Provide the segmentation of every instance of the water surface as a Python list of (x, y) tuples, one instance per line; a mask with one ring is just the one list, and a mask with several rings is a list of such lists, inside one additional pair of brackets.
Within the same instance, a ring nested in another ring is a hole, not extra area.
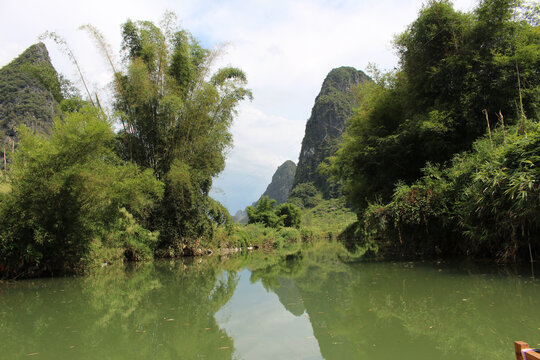
[(258, 252), (226, 259), (216, 257), (167, 261), (127, 266), (112, 266), (101, 269), (86, 277), (39, 279), (0, 284), (0, 358), (5, 359), (33, 358), (50, 359), (401, 359), (514, 359), (512, 341), (523, 340), (540, 347), (540, 282), (531, 279), (528, 273), (505, 268), (415, 262), (376, 263), (352, 262), (336, 244), (322, 244), (293, 254), (274, 256)]

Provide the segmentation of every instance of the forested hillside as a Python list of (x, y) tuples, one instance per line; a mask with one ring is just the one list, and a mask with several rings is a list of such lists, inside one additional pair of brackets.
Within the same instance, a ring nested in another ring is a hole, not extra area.
[[(112, 70), (112, 109), (102, 108), (97, 99), (82, 99), (52, 67), (44, 44), (36, 44), (0, 71), (0, 125), (3, 139), (13, 146), (0, 180), (0, 277), (13, 277), (85, 272), (89, 267), (118, 261), (205, 254), (221, 248), (257, 247), (295, 251), (306, 241), (340, 238), (359, 254), (362, 250), (381, 257), (468, 257), (512, 261), (540, 258), (540, 126), (540, 9), (510, 0), (484, 0), (470, 13), (456, 11), (449, 0), (429, 1), (422, 7), (416, 20), (393, 42), (399, 57), (399, 66), (388, 73), (369, 66), (370, 77), (351, 67), (333, 68), (324, 81), (307, 123), (298, 165), (289, 160), (279, 167), (264, 195), (252, 206), (246, 208), (248, 226), (235, 225), (226, 208), (208, 195), (214, 178), (224, 169), (227, 152), (232, 146), (231, 126), (241, 101), (253, 98), (244, 72), (236, 67), (214, 68), (215, 53), (203, 47), (189, 32), (176, 26), (173, 14), (167, 12), (160, 26), (148, 21), (126, 21), (122, 26), (121, 63), (116, 63), (102, 34), (90, 25), (81, 27), (93, 37)], [(57, 34), (47, 33), (53, 41), (67, 45)]]
[(41, 133), (46, 133), (51, 129), (53, 120), (60, 112), (58, 105), (62, 99), (61, 84), (59, 77), (51, 63), (47, 49), (42, 42), (31, 46), (9, 64), (0, 69), (0, 136), (3, 142), (9, 142), (10, 138), (16, 141), (17, 137), (16, 130), (19, 125), (23, 124), (34, 131)]

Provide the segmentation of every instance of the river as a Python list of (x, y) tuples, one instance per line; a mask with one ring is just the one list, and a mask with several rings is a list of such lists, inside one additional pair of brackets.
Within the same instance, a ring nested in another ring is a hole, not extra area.
[(108, 266), (83, 277), (33, 279), (0, 284), (0, 359), (314, 359), (477, 359), (482, 360), (513, 359), (513, 340), (524, 340), (540, 348), (540, 281), (531, 279), (531, 272), (499, 267), (428, 262), (359, 262), (349, 257), (337, 243), (322, 243), (290, 254), (270, 255), (259, 251), (223, 259), (216, 256), (139, 264)]

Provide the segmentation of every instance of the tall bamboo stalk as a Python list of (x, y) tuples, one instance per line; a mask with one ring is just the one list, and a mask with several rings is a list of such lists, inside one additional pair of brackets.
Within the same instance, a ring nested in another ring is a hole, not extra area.
[(80, 78), (88, 96), (89, 100), (94, 107), (95, 105), (92, 96), (88, 88), (81, 69), (77, 60), (74, 54), (68, 44), (66, 40), (54, 32), (48, 32), (43, 33), (39, 38), (44, 39), (48, 38), (54, 41), (58, 45), (59, 45), (64, 53), (67, 54), (72, 63), (74, 64), (79, 74)]
[(524, 126), (525, 115), (523, 107), (522, 91), (521, 90), (520, 76), (518, 64), (516, 59), (516, 70), (518, 83), (518, 87), (520, 103), (520, 130), (523, 130)]
[[(94, 40), (98, 49), (107, 61), (113, 73), (113, 77), (117, 92), (123, 97), (125, 107), (128, 114), (131, 113), (131, 108), (128, 100), (122, 85), (120, 72), (118, 72), (115, 65), (115, 61), (110, 44), (107, 41), (102, 33), (94, 26), (90, 24), (87, 24), (80, 27), (79, 29), (88, 31), (87, 32)], [(133, 161), (132, 136), (135, 136), (134, 125), (129, 119), (129, 115), (125, 120), (123, 116), (120, 116), (120, 120), (124, 131), (127, 136), (130, 161)], [(96, 95), (96, 100), (99, 102)]]
[(488, 115), (488, 111), (485, 109), (484, 109), (481, 111), (485, 114), (488, 130), (491, 145), (493, 148), (493, 143), (491, 131), (490, 126)]
[(498, 114), (496, 114), (500, 121), (502, 125), (503, 135), (505, 145), (506, 143), (506, 132), (505, 127), (504, 118), (500, 109)]

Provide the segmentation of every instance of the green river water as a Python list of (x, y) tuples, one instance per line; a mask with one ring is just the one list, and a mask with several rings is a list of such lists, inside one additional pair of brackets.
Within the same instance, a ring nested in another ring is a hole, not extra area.
[(540, 282), (531, 278), (530, 268), (521, 274), (514, 269), (426, 262), (356, 262), (346, 256), (337, 244), (321, 244), (289, 255), (274, 256), (258, 252), (221, 259), (217, 256), (123, 266), (108, 266), (83, 277), (26, 280), (0, 284), (0, 359), (379, 359), (483, 359), (513, 359), (513, 340), (524, 340), (540, 348)]

